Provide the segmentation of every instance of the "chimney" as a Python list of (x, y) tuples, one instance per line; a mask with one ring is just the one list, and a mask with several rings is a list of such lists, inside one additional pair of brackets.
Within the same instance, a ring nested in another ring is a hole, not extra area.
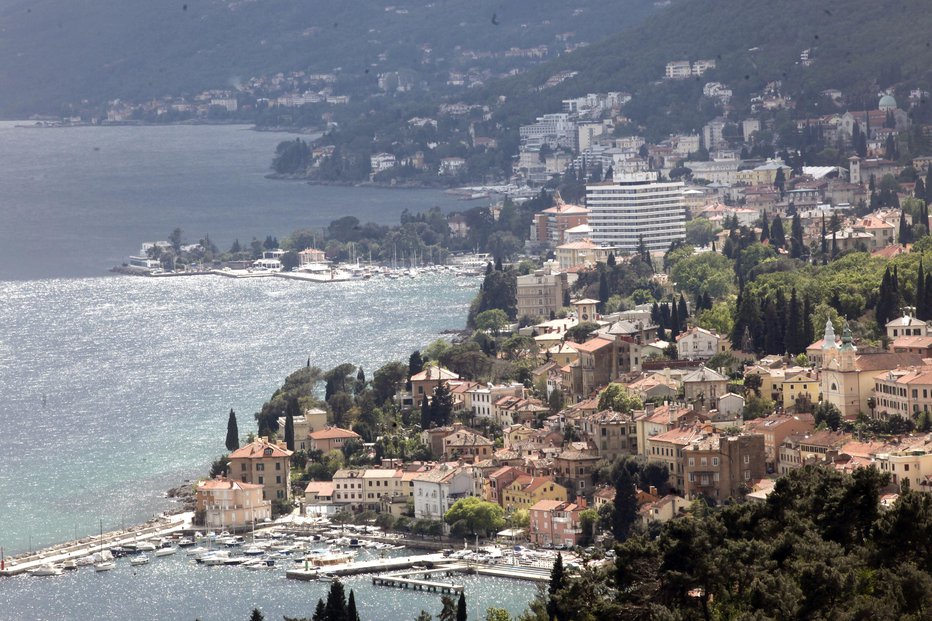
[(645, 413), (647, 416), (651, 416), (654, 412), (655, 406), (653, 403), (648, 403), (644, 405)]
[(654, 496), (658, 496), (658, 491), (656, 487), (654, 486), (649, 486), (649, 494)]

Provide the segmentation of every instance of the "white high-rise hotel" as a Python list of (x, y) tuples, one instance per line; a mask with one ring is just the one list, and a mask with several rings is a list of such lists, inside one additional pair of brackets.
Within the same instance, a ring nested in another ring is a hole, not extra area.
[(641, 237), (649, 250), (666, 250), (674, 240), (685, 240), (685, 206), (682, 192), (685, 185), (681, 182), (658, 182), (656, 172), (635, 172), (631, 173), (615, 173), (613, 181), (590, 184), (586, 186), (586, 206), (590, 210), (589, 223), (592, 229), (592, 242), (616, 246), (625, 252), (635, 252)]

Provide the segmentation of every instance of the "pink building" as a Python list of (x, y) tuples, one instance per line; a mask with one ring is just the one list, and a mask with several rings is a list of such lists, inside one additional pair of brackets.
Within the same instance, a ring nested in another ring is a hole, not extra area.
[(576, 504), (557, 500), (540, 500), (530, 508), (530, 524), (529, 535), (531, 543), (544, 547), (575, 546), (581, 538), (580, 515), (587, 507), (584, 498), (578, 498)]

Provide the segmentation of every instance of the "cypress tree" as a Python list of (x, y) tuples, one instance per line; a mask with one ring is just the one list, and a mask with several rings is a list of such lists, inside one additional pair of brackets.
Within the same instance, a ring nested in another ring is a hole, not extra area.
[(239, 447), (239, 441), (238, 426), (236, 416), (234, 410), (231, 408), (228, 419), (226, 440), (225, 445), (228, 451), (236, 451)]
[(927, 167), (927, 168), (924, 186), (926, 189), (926, 198), (932, 199), (932, 165)]
[(607, 258), (606, 262), (608, 266), (608, 267), (612, 267), (612, 268), (616, 266), (616, 258), (613, 252), (610, 252)]
[(799, 214), (797, 213), (792, 217), (791, 230), (791, 257), (799, 259), (803, 256), (805, 248), (803, 237), (803, 230)]
[(465, 596), (463, 591), (461, 591), (457, 605), (456, 621), (467, 621), (467, 609)]
[(877, 302), (875, 308), (875, 315), (878, 326), (882, 331), (888, 321), (892, 318), (893, 296), (892, 275), (888, 266), (885, 270), (879, 289)]
[(605, 312), (605, 305), (609, 296), (609, 291), (607, 279), (605, 272), (604, 271), (599, 274), (599, 290), (598, 294), (599, 298), (599, 312)]
[(924, 307), (928, 316), (932, 317), (932, 272), (926, 274), (924, 286)]
[(350, 594), (348, 600), (346, 614), (346, 621), (361, 621), (356, 606), (354, 595), (354, 592), (351, 588)]
[(915, 186), (914, 194), (917, 199), (922, 200), (925, 204), (926, 200), (926, 194), (925, 183), (921, 177), (917, 178)]
[(925, 304), (926, 300), (925, 289), (925, 277), (922, 260), (921, 256), (918, 269), (916, 285), (915, 302), (916, 307), (915, 312), (918, 319), (924, 320), (928, 315), (928, 310)]
[(681, 294), (679, 300), (678, 310), (678, 314), (680, 322), (681, 329), (685, 330), (688, 316), (689, 318), (688, 308), (686, 302), (682, 293)]
[(761, 227), (760, 242), (762, 243), (770, 239), (770, 233), (767, 215), (765, 210), (761, 216)]
[(811, 303), (808, 297), (804, 299), (803, 312), (803, 334), (806, 348), (807, 346), (815, 341), (815, 337), (814, 328), (812, 320), (812, 312)]
[(905, 209), (901, 209), (901, 216), (899, 224), (899, 232), (898, 243), (902, 245), (910, 243), (911, 239), (909, 227), (906, 220), (905, 213)]
[(345, 592), (342, 582), (338, 580), (334, 580), (331, 585), (325, 606), (326, 621), (347, 621), (347, 614)]
[(827, 233), (824, 214), (823, 213), (822, 220), (820, 243), (822, 259), (822, 264), (826, 266), (828, 258), (827, 237)]
[(288, 450), (293, 451), (295, 446), (294, 429), (294, 419), (292, 413), (289, 411), (286, 416), (284, 435), (285, 440)]
[(795, 355), (803, 352), (808, 344), (805, 340), (804, 329), (802, 318), (803, 309), (801, 307), (797, 295), (797, 291), (793, 287), (789, 304), (784, 341), (787, 353)]
[(770, 234), (771, 245), (775, 248), (784, 248), (786, 245), (785, 233), (783, 228), (782, 221), (778, 215), (776, 215), (773, 220), (771, 225)]
[(421, 428), (425, 430), (430, 428), (432, 420), (432, 414), (427, 394), (424, 393), (421, 404)]
[(549, 619), (553, 619), (562, 620), (563, 616), (562, 612), (559, 608), (556, 598), (557, 593), (565, 586), (566, 579), (563, 565), (562, 554), (559, 551), (552, 568), (548, 591), (547, 612)]
[(762, 312), (764, 332), (763, 339), (764, 351), (768, 354), (782, 354), (783, 350), (782, 335), (780, 327), (780, 322), (777, 313), (775, 301), (768, 297), (765, 301)]
[(413, 376), (422, 371), (424, 367), (424, 361), (418, 349), (409, 356), (408, 375), (409, 379)]
[(676, 302), (674, 301), (670, 306), (672, 307), (670, 313), (670, 322), (669, 326), (670, 328), (671, 340), (675, 340), (676, 336), (678, 336), (680, 332), (680, 322), (679, 314)]
[(326, 621), (326, 613), (324, 601), (322, 599), (318, 599), (318, 602), (316, 606), (315, 611), (312, 617), (312, 621)]
[(660, 310), (658, 303), (656, 301), (652, 304), (651, 311), (651, 320), (655, 325), (660, 325), (662, 321)]
[(623, 542), (627, 539), (638, 514), (634, 480), (627, 467), (620, 467), (615, 484), (614, 511), (612, 517), (612, 532), (616, 541)]
[(836, 232), (833, 230), (832, 234), (831, 257), (834, 259), (838, 254), (838, 249), (837, 245)]

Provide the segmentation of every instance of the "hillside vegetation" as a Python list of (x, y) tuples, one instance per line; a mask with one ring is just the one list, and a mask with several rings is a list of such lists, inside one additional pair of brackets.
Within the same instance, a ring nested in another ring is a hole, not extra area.
[(513, 47), (524, 48), (547, 44), (554, 53), (565, 45), (556, 35), (566, 35), (566, 42), (598, 41), (646, 16), (654, 7), (648, 0), (580, 0), (569, 5), (555, 0), (433, 0), (382, 2), (375, 0), (312, 0), (297, 2), (290, 0), (76, 0), (11, 0), (0, 5), (0, 55), (5, 60), (0, 65), (0, 115), (28, 112), (59, 112), (61, 104), (86, 99), (93, 101), (121, 98), (137, 100), (166, 95), (192, 94), (204, 89), (229, 87), (252, 76), (297, 70), (340, 73), (346, 79), (375, 85), (379, 72), (401, 69), (415, 70), (420, 76), (446, 79), (446, 70), (457, 67), (462, 50), (502, 52)]
[[(584, 93), (628, 90), (635, 98), (624, 112), (653, 131), (693, 129), (704, 82), (721, 81), (734, 90), (734, 101), (740, 109), (751, 93), (760, 92), (770, 81), (783, 81), (783, 92), (810, 97), (804, 109), (814, 104), (821, 89), (840, 88), (851, 101), (876, 103), (876, 90), (896, 85), (930, 84), (932, 15), (928, 3), (918, 0), (875, 2), (868, 0), (827, 0), (817, 3), (801, 3), (790, 0), (682, 0), (662, 9), (638, 25), (596, 44), (542, 65), (522, 75), (491, 85), (475, 98), (491, 100), (503, 94), (510, 98), (503, 115), (527, 117), (559, 109), (560, 99)], [(715, 59), (718, 67), (701, 77), (674, 81), (662, 80), (667, 61), (678, 60)], [(539, 91), (539, 87), (552, 75), (569, 69), (579, 74), (550, 89)], [(807, 67), (800, 63), (800, 53), (808, 48), (813, 63)]]

